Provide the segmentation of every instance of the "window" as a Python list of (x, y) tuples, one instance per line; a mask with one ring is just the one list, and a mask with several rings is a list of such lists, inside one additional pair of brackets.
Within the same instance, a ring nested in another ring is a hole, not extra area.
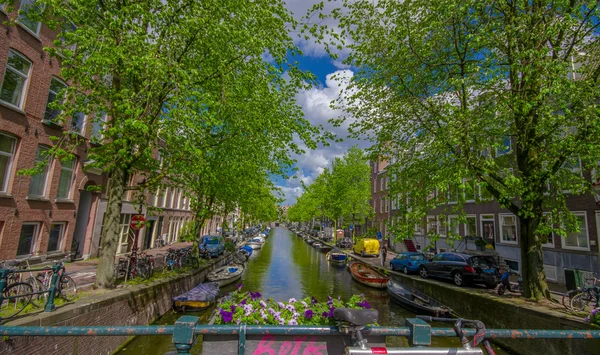
[(29, 255), (34, 253), (37, 240), (39, 232), (40, 224), (38, 223), (23, 223), (17, 251), (17, 256)]
[(20, 24), (21, 24), (35, 34), (36, 36), (39, 35), (40, 26), (40, 22), (36, 20), (31, 20), (31, 15), (40, 14), (44, 9), (43, 5), (38, 5), (36, 0), (21, 0), (19, 11), (18, 20)]
[(500, 228), (501, 242), (505, 243), (509, 243), (516, 244), (517, 242), (517, 221), (516, 216), (512, 215), (499, 215), (500, 223)]
[(446, 223), (447, 217), (443, 215), (438, 215), (437, 218), (437, 230), (440, 237), (446, 237), (447, 231), (447, 225)]
[(74, 176), (75, 167), (78, 159), (74, 158), (73, 159), (61, 162), (61, 168), (57, 198), (66, 199), (70, 198), (71, 192), (71, 188)]
[(422, 233), (421, 225), (418, 223), (416, 223), (415, 226), (414, 230), (414, 234), (419, 235), (423, 234)]
[(589, 241), (586, 212), (574, 212), (575, 217), (578, 219), (579, 231), (567, 231), (567, 235), (566, 238), (561, 238), (563, 248), (570, 249), (589, 250)]
[(476, 216), (474, 215), (467, 215), (466, 218), (466, 222), (464, 225), (464, 232), (465, 237), (473, 237), (477, 236), (477, 227)]
[(161, 195), (161, 203), (160, 207), (163, 207), (168, 208), (169, 193), (169, 189), (167, 186), (164, 191), (163, 195)]
[[(46, 191), (47, 179), (50, 162), (49, 162), (44, 166), (42, 171), (33, 176), (32, 175), (28, 196), (45, 196)], [(36, 154), (35, 163), (36, 164), (43, 162), (46, 158), (47, 153), (50, 148), (39, 146)]]
[(17, 139), (0, 133), (0, 192), (6, 192), (8, 189), (8, 182), (10, 178), (12, 163), (14, 159), (16, 143)]
[(384, 178), (386, 177), (382, 176), (380, 179), (380, 191), (383, 191), (384, 189)]
[(493, 214), (482, 214), (480, 216), (482, 237), (490, 244), (493, 244), (495, 241), (495, 222)]
[(558, 281), (557, 274), (557, 268), (556, 266), (544, 264), (543, 267), (546, 278), (549, 281), (556, 282)]
[(50, 122), (57, 123), (56, 120), (61, 113), (61, 109), (54, 109), (50, 107), (52, 103), (58, 100), (58, 104), (62, 104), (65, 94), (61, 95), (61, 91), (65, 90), (68, 86), (56, 78), (52, 78), (51, 80), (44, 117), (44, 120)]
[(426, 225), (426, 230), (427, 234), (432, 234), (437, 232), (437, 224), (436, 217), (431, 215), (426, 217), (427, 224)]
[(63, 238), (65, 230), (66, 223), (61, 222), (59, 223), (53, 223), (51, 226), (50, 231), (47, 251), (49, 252), (56, 251), (60, 251)]
[(119, 242), (118, 249), (117, 253), (121, 254), (127, 252), (129, 240), (130, 223), (132, 214), (121, 214), (120, 218), (119, 233)]
[(451, 204), (455, 204), (458, 202), (459, 198), (459, 186), (455, 185), (456, 184), (452, 184), (448, 186), (448, 203)]
[(388, 200), (389, 199), (385, 199), (385, 212), (389, 212), (389, 204), (390, 204)]
[(448, 234), (454, 236), (458, 236), (460, 235), (459, 230), (459, 219), (457, 215), (451, 215), (449, 216), (448, 217)]
[(465, 180), (464, 183), (464, 194), (465, 202), (470, 203), (472, 203), (476, 201), (477, 194), (476, 185), (473, 180)]
[[(547, 247), (554, 248), (554, 233), (551, 232), (545, 235), (546, 240), (545, 243), (541, 243), (543, 247)], [(549, 223), (550, 220), (551, 222), (551, 213), (547, 212), (544, 212), (542, 218), (545, 223)], [(552, 226), (552, 224), (550, 221), (550, 226)]]
[(31, 67), (31, 62), (23, 56), (12, 50), (10, 50), (8, 56), (6, 67), (0, 92), (0, 101), (4, 102), (20, 109), (23, 107), (25, 94)]
[(80, 135), (83, 135), (86, 115), (82, 112), (75, 112), (75, 113), (72, 118), (71, 121), (70, 131), (76, 133)]
[(95, 115), (92, 126), (91, 135), (91, 141), (97, 144), (101, 144), (104, 137), (103, 131), (105, 127), (107, 114), (104, 112), (100, 112)]
[(499, 156), (504, 155), (510, 153), (511, 149), (511, 137), (509, 136), (505, 136), (502, 140), (502, 146), (498, 148), (497, 148), (496, 152), (498, 157)]
[(381, 198), (379, 200), (379, 212), (382, 213), (383, 213), (383, 208), (384, 200), (385, 199)]

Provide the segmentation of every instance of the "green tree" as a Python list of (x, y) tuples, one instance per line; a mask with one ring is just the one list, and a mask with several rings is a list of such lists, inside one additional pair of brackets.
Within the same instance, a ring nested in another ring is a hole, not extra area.
[[(331, 14), (338, 19), (342, 30), (338, 38), (349, 38), (350, 55), (345, 62), (358, 70), (341, 102), (357, 120), (352, 126), (353, 133), (370, 135), (376, 142), (375, 153), (392, 161), (387, 172), (394, 178), (390, 193), (399, 196), (404, 208), (400, 209), (403, 234), (409, 236), (415, 224), (421, 222), (429, 210), (444, 204), (447, 210), (460, 211), (466, 196), (494, 199), (518, 217), (520, 228), (519, 240), (525, 297), (536, 299), (551, 298), (544, 275), (542, 245), (551, 230), (565, 235), (565, 228), (577, 230), (579, 224), (566, 207), (564, 190), (578, 195), (590, 190), (590, 176), (580, 171), (595, 169), (600, 158), (598, 103), (600, 67), (598, 63), (598, 5), (587, 2), (561, 1), (416, 0), (406, 1), (382, 0), (375, 2), (364, 0), (352, 1), (340, 0), (342, 5)], [(543, 218), (543, 211), (551, 212), (551, 218)], [(446, 205), (449, 199), (457, 205)]]
[[(66, 91), (67, 99), (60, 105), (62, 121), (69, 125), (74, 114), (78, 112), (93, 114), (96, 121), (106, 114), (108, 119), (102, 133), (105, 144), (90, 151), (89, 158), (109, 176), (107, 211), (104, 216), (101, 249), (96, 281), (98, 287), (112, 287), (114, 282), (114, 259), (117, 247), (118, 226), (123, 194), (127, 189), (137, 190), (141, 203), (145, 190), (182, 179), (174, 159), (163, 159), (162, 164), (153, 158), (160, 147), (173, 145), (170, 141), (180, 137), (167, 126), (192, 124), (191, 117), (182, 113), (199, 111), (199, 107), (216, 101), (227, 85), (228, 76), (240, 68), (261, 68), (264, 77), (286, 69), (293, 74), (288, 89), (298, 84), (299, 71), (285, 63), (288, 54), (297, 52), (288, 32), (296, 23), (280, 0), (207, 2), (190, 0), (126, 2), (110, 0), (104, 1), (85, 1), (39, 0), (37, 4), (44, 9), (45, 21), (59, 31), (54, 47), (47, 50), (61, 62), (61, 76), (70, 86)], [(59, 155), (78, 142), (78, 135), (67, 133), (50, 153)], [(301, 120), (302, 130), (294, 131), (295, 125), (284, 131), (289, 138), (297, 132), (303, 139), (311, 135), (311, 128)], [(212, 128), (217, 126), (209, 113), (204, 113), (202, 126)], [(240, 117), (238, 128), (253, 127), (255, 123)], [(144, 182), (131, 184), (134, 175), (144, 175)], [(275, 64), (265, 63), (264, 53), (270, 54)], [(229, 107), (229, 114), (235, 114), (237, 102)], [(290, 138), (278, 144), (289, 145)]]

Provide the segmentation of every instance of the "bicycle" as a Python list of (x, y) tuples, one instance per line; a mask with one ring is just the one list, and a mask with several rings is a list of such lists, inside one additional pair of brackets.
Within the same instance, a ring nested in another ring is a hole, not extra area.
[(581, 292), (576, 294), (571, 298), (570, 305), (571, 310), (578, 312), (586, 311), (589, 305), (592, 304), (597, 308), (600, 307), (600, 286), (595, 285), (599, 279), (595, 278), (587, 279), (593, 282), (591, 286), (585, 286), (581, 288)]
[[(366, 325), (376, 323), (378, 319), (378, 311), (373, 309), (358, 309), (338, 308), (334, 310), (333, 316), (338, 322), (338, 329), (343, 334), (350, 334), (353, 342), (352, 346), (345, 348), (345, 355), (375, 354), (406, 355), (428, 354), (447, 355), (453, 354), (460, 355), (484, 355), (483, 350), (478, 346), (482, 344), (485, 350), (488, 355), (496, 355), (489, 342), (485, 337), (486, 331), (485, 326), (481, 321), (462, 319), (437, 318), (428, 316), (417, 316), (417, 318), (430, 322), (455, 322), (453, 329), (460, 340), (462, 345), (462, 348), (394, 348), (376, 347), (372, 348), (367, 345), (367, 339), (363, 337), (361, 332)], [(469, 340), (464, 333), (465, 326), (475, 328), (476, 332), (472, 340)]]

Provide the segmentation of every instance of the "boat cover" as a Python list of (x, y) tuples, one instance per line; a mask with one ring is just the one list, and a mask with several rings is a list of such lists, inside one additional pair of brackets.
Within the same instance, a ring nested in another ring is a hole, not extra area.
[(177, 296), (172, 299), (174, 301), (203, 301), (203, 302), (216, 300), (215, 299), (219, 291), (219, 285), (215, 282), (211, 282), (207, 283), (203, 283), (198, 285), (189, 291), (181, 295)]
[(245, 250), (248, 254), (249, 256), (252, 255), (253, 251), (253, 249), (249, 246), (246, 245), (242, 247), (241, 246), (240, 250)]

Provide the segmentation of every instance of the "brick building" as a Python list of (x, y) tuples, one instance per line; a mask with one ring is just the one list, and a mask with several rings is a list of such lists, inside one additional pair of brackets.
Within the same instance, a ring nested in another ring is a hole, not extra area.
[[(447, 197), (448, 204), (432, 209), (423, 221), (415, 227), (412, 239), (401, 243), (397, 242), (392, 245), (396, 251), (405, 251), (413, 245), (421, 250), (430, 247), (436, 252), (450, 250), (477, 249), (475, 240), (482, 238), (501, 256), (512, 269), (521, 271), (521, 252), (519, 247), (520, 225), (516, 216), (480, 191), (471, 198), (465, 198), (466, 202), (463, 207), (467, 223), (458, 222), (458, 215), (448, 212), (448, 206), (452, 206), (452, 199)], [(544, 267), (548, 281), (565, 284), (565, 270), (578, 270), (587, 272), (600, 273), (600, 210), (596, 204), (594, 196), (588, 194), (576, 196), (567, 193), (566, 206), (580, 219), (580, 232), (568, 232), (566, 238), (554, 234), (547, 236), (548, 243), (543, 245)], [(393, 221), (399, 205), (387, 199), (387, 162), (371, 162), (372, 172), (372, 203), (376, 216), (374, 224), (386, 237), (388, 225)], [(462, 239), (453, 243), (448, 243), (447, 234), (461, 236)], [(578, 170), (586, 179), (592, 179), (591, 173), (583, 171), (579, 165)], [(428, 234), (437, 234), (441, 237), (435, 242)]]

